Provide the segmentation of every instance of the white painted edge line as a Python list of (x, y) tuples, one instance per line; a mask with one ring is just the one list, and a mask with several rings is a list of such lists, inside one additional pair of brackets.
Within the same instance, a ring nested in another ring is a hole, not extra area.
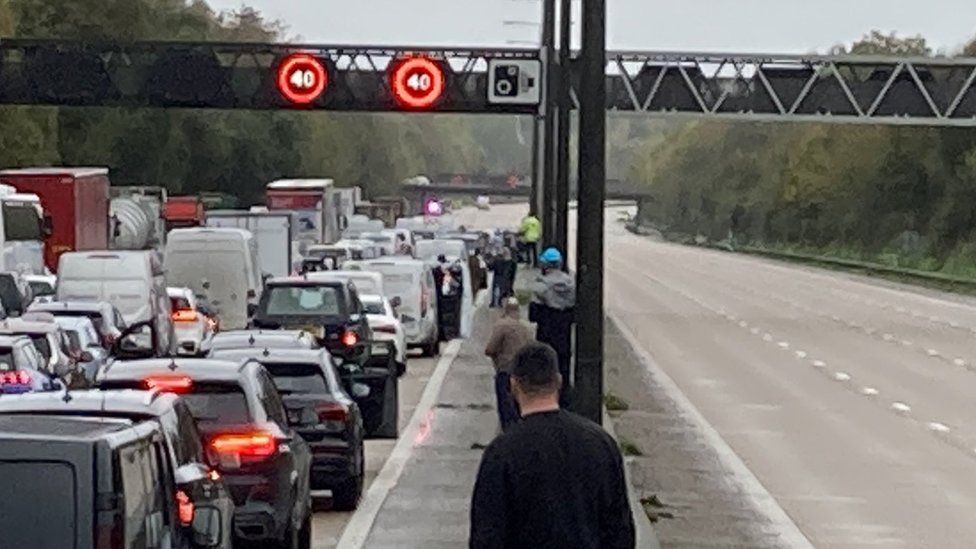
[(693, 422), (701, 432), (707, 444), (715, 449), (717, 455), (724, 468), (731, 473), (735, 482), (739, 484), (743, 494), (757, 510), (769, 519), (774, 530), (789, 547), (812, 549), (814, 547), (789, 516), (715, 429), (709, 423), (666, 372), (656, 363), (650, 353), (642, 347), (639, 341), (625, 324), (614, 313), (607, 311), (608, 315), (614, 322), (634, 351), (644, 364), (646, 375), (654, 378), (655, 382), (660, 384), (689, 420)]
[(379, 511), (391, 491), (397, 484), (413, 451), (416, 437), (428, 415), (435, 405), (445, 379), (461, 348), (461, 340), (454, 340), (448, 344), (426, 386), (407, 427), (400, 435), (391, 453), (379, 473), (370, 486), (355, 512), (345, 527), (337, 545), (337, 549), (359, 549), (363, 547), (368, 538)]
[[(627, 482), (627, 486), (631, 509), (635, 525), (636, 541), (635, 547), (643, 549), (660, 549), (660, 544), (650, 520), (645, 511), (635, 488), (631, 480), (631, 473), (627, 463), (628, 458), (624, 457), (624, 469)], [(604, 407), (603, 412), (603, 427), (615, 440), (619, 440), (614, 428), (613, 420)]]

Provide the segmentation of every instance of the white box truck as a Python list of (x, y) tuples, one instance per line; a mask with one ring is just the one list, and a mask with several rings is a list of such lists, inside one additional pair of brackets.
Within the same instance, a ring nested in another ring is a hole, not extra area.
[(247, 230), (252, 233), (257, 243), (259, 268), (262, 274), (277, 277), (289, 276), (292, 271), (292, 216), (286, 213), (263, 212), (228, 210), (216, 210), (206, 212), (206, 226), (213, 228), (235, 228)]

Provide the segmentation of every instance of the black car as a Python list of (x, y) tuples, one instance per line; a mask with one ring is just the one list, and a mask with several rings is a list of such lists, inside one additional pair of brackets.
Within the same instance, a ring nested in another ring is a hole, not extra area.
[[(333, 508), (340, 510), (356, 509), (362, 491), (365, 468), (363, 440), (366, 434), (361, 410), (355, 399), (350, 396), (333, 365), (331, 356), (326, 350), (240, 349), (215, 352), (214, 358), (230, 360), (256, 359), (269, 371), (284, 401), (289, 421), (310, 446), (312, 453), (311, 483), (313, 488), (331, 490), (333, 498)], [(350, 381), (350, 392), (366, 398), (371, 392), (369, 385)]]
[(309, 481), (311, 458), (308, 446), (289, 425), (281, 398), (269, 374), (258, 362), (237, 363), (217, 360), (184, 358), (115, 362), (99, 372), (95, 384), (102, 389), (156, 389), (178, 393), (189, 408), (203, 436), (209, 464), (217, 469), (230, 491), (235, 506), (234, 531), (236, 539), (269, 543), (286, 548), (309, 547), (311, 542), (311, 499)]
[[(136, 422), (127, 419), (17, 414), (0, 417), (0, 527), (3, 533), (2, 546), (14, 548), (51, 548), (98, 549), (159, 548), (180, 547), (180, 505), (173, 493), (176, 471), (168, 458), (163, 427), (155, 420)], [(221, 511), (211, 507), (198, 507), (194, 509), (191, 529), (196, 547), (214, 547), (220, 543)]]
[(358, 343), (372, 338), (364, 308), (352, 283), (332, 280), (316, 280), (313, 276), (273, 279), (268, 282), (262, 295), (253, 323), (257, 328), (272, 329), (298, 329), (310, 332), (318, 339), (320, 344), (330, 351), (333, 355), (342, 356), (355, 348)]
[(174, 472), (174, 495), (178, 504), (178, 516), (185, 540), (185, 545), (192, 546), (193, 534), (191, 528), (195, 508), (205, 507), (218, 509), (222, 518), (220, 542), (212, 546), (230, 549), (231, 545), (233, 504), (222, 480), (206, 464), (202, 438), (187, 405), (175, 395), (157, 391), (125, 391), (74, 391), (70, 393), (38, 393), (0, 399), (0, 416), (21, 415), (39, 415), (126, 419), (136, 423), (153, 420), (159, 423), (164, 434), (168, 458)]

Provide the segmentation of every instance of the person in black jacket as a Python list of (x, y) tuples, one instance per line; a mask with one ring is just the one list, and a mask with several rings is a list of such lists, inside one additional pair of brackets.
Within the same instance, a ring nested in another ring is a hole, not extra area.
[(596, 424), (560, 409), (558, 396), (561, 383), (554, 351), (547, 345), (532, 342), (516, 355), (512, 372), (511, 387), (524, 419), (491, 443), (483, 455), (472, 499), (469, 549), (634, 549), (635, 529), (628, 497), (622, 457), (614, 440)]
[(533, 295), (529, 308), (529, 320), (537, 324), (536, 340), (549, 345), (557, 352), (559, 368), (562, 379), (561, 403), (565, 408), (571, 400), (570, 391), (572, 348), (572, 334), (575, 321), (575, 299), (576, 295), (575, 280), (572, 276), (562, 270), (563, 262), (562, 254), (556, 248), (549, 248), (540, 255), (539, 262), (541, 271), (531, 288)]

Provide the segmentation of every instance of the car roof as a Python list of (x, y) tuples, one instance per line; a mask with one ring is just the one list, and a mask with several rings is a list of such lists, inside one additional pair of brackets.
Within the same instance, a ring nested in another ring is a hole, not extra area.
[(287, 339), (296, 340), (311, 337), (310, 332), (299, 330), (237, 330), (235, 331), (219, 332), (213, 336), (213, 340), (229, 340), (240, 339), (246, 341), (253, 339), (256, 342), (266, 339)]
[(56, 315), (58, 311), (85, 312), (96, 312), (100, 313), (103, 309), (112, 307), (111, 303), (98, 301), (53, 301), (49, 302), (37, 303), (28, 308), (32, 310), (51, 312)]
[(198, 381), (229, 382), (237, 382), (241, 380), (244, 363), (215, 359), (183, 358), (173, 359), (154, 359), (127, 361), (117, 361), (107, 366), (99, 372), (97, 378), (98, 382), (126, 381), (137, 380), (156, 374), (171, 374), (175, 375), (184, 374)]
[(313, 279), (307, 276), (300, 276), (282, 277), (269, 279), (266, 286), (325, 286), (344, 287), (347, 281), (346, 280), (332, 279), (328, 280), (320, 279)]
[(191, 289), (183, 287), (167, 287), (167, 293), (169, 297), (183, 297), (192, 296), (193, 293)]
[(38, 334), (42, 333), (46, 334), (60, 332), (60, 328), (56, 323), (52, 322), (25, 320), (17, 318), (13, 319), (6, 319), (0, 322), (0, 334), (14, 334), (25, 333)]
[(108, 168), (82, 167), (52, 167), (50, 168), (31, 168), (9, 169), (0, 170), (0, 175), (51, 175), (81, 177), (104, 175), (108, 175)]
[(47, 413), (62, 413), (69, 415), (80, 413), (103, 412), (107, 415), (116, 414), (135, 414), (151, 416), (158, 416), (172, 408), (178, 399), (176, 395), (159, 391), (125, 390), (76, 390), (68, 393), (62, 392), (41, 392), (18, 395), (13, 398), (0, 398), (0, 415), (7, 413), (28, 413), (32, 411), (39, 411)]
[(360, 294), (359, 297), (361, 301), (376, 302), (381, 303), (385, 303), (386, 299), (384, 296), (377, 294)]
[(0, 439), (7, 440), (14, 439), (48, 441), (93, 441), (101, 439), (108, 435), (128, 429), (132, 426), (132, 421), (117, 418), (78, 417), (70, 416), (30, 415), (0, 415)]
[(288, 363), (303, 362), (319, 364), (324, 356), (329, 357), (328, 351), (324, 349), (289, 349), (256, 347), (244, 349), (227, 349), (215, 351), (217, 358), (241, 360), (252, 359), (264, 363)]
[(15, 345), (21, 341), (29, 341), (29, 338), (23, 335), (0, 334), (0, 347), (11, 347)]
[(324, 271), (308, 273), (307, 278), (311, 280), (323, 280), (327, 281), (331, 280), (344, 281), (355, 278), (372, 278), (382, 282), (382, 273), (365, 270), (338, 270), (334, 271)]

